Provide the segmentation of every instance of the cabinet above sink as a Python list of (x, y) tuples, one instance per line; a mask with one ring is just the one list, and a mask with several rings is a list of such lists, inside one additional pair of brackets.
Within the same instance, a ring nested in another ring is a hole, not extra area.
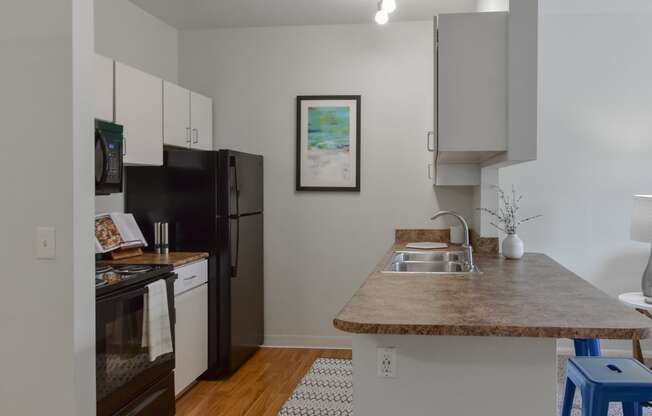
[(537, 41), (536, 29), (538, 22), (538, 0), (526, 0), (513, 4), (509, 12), (443, 14), (435, 17), (435, 97), (434, 132), (428, 133), (428, 150), (434, 153), (431, 175), (435, 186), (467, 185), (480, 186), (482, 168), (503, 166), (536, 159), (537, 122)]

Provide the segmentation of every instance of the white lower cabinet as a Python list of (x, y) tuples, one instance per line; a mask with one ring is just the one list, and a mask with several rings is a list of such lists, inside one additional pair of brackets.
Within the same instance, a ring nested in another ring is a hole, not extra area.
[(189, 387), (208, 367), (208, 301), (207, 278), (207, 260), (175, 269), (178, 276), (175, 292), (176, 323), (175, 332), (175, 395), (178, 395)]

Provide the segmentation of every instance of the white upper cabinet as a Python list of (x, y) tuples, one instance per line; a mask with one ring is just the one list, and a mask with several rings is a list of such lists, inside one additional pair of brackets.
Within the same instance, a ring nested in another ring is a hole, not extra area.
[(472, 13), (440, 15), (438, 21), (438, 148), (442, 161), (465, 163), (479, 163), (507, 150), (507, 107), (508, 86), (507, 81), (508, 19), (506, 11), (494, 13)]
[(113, 122), (114, 120), (114, 61), (101, 55), (96, 54), (94, 61), (94, 81), (95, 97), (94, 101), (95, 105), (94, 113), (94, 117), (100, 119)]
[(190, 148), (191, 142), (190, 97), (191, 95), (190, 91), (177, 85), (164, 81), (163, 84), (163, 97), (164, 117), (163, 132), (164, 144), (167, 145)]
[(115, 122), (124, 126), (124, 148), (125, 152), (124, 163), (139, 165), (163, 165), (163, 87), (161, 79), (116, 61), (115, 66)]
[(213, 150), (212, 114), (213, 110), (212, 99), (179, 86), (119, 62), (115, 61), (96, 54), (94, 67), (95, 81), (95, 117), (120, 124), (124, 127), (124, 164), (163, 166), (163, 145), (202, 150)]
[(509, 12), (446, 14), (435, 17), (435, 108), (434, 117), (435, 131), (428, 136), (428, 150), (434, 152), (434, 169), (429, 170), (435, 185), (480, 185), (481, 169), (487, 167), (497, 168), (536, 159), (538, 132), (538, 0), (520, 0), (510, 5)]
[(203, 150), (213, 150), (213, 129), (212, 122), (213, 104), (212, 99), (191, 91), (191, 99), (190, 107), (191, 111), (192, 141), (192, 148)]
[(166, 145), (201, 150), (213, 150), (212, 115), (213, 108), (212, 99), (186, 89), (177, 85), (164, 81), (163, 86), (164, 108), (164, 144)]

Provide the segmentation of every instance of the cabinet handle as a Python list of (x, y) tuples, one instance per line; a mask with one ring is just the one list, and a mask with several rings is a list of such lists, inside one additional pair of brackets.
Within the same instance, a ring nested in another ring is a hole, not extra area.
[(431, 137), (435, 138), (434, 137), (434, 133), (433, 131), (429, 131), (428, 133), (427, 131), (427, 138), (426, 136), (427, 142), (427, 150), (431, 152), (433, 152), (436, 150), (435, 148), (434, 139), (432, 142), (432, 147), (431, 144)]
[(429, 163), (428, 166), (428, 177), (429, 179), (433, 179), (432, 172), (432, 168), (433, 164), (431, 163)]
[(190, 127), (186, 127), (186, 141), (189, 145), (191, 142), (191, 129)]
[(198, 142), (198, 129), (196, 128), (194, 129), (193, 130), (195, 134), (195, 138), (193, 142), (195, 144), (199, 143)]
[(182, 280), (186, 281), (192, 280), (198, 277), (197, 276), (197, 275), (192, 275), (194, 276), (187, 277)]

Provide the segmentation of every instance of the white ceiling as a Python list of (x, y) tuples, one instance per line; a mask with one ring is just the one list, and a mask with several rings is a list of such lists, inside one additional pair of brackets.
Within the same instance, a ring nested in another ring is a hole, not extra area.
[[(178, 29), (189, 29), (229, 27), (340, 24), (372, 23), (377, 6), (377, 0), (130, 0), (141, 8)], [(440, 13), (475, 11), (478, 0), (396, 0), (398, 8), (391, 16), (391, 21), (427, 20)]]

